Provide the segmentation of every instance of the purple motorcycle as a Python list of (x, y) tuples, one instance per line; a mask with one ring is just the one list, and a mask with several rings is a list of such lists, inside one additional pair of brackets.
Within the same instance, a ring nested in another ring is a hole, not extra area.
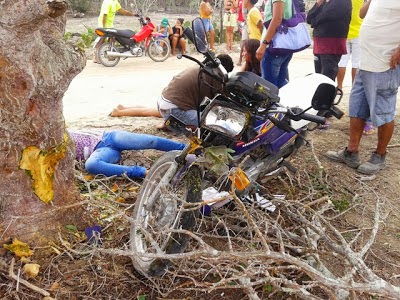
[(194, 131), (187, 129), (183, 123), (171, 116), (165, 123), (168, 127), (189, 137), (189, 141), (183, 151), (172, 151), (163, 155), (154, 163), (145, 179), (135, 204), (130, 240), (133, 264), (137, 271), (147, 276), (161, 276), (172, 265), (171, 261), (157, 258), (157, 254), (162, 253), (171, 254), (184, 252), (191, 237), (182, 230), (192, 230), (202, 210), (204, 215), (214, 199), (220, 205), (226, 203), (232, 190), (241, 201), (253, 201), (262, 204), (263, 199), (258, 190), (257, 180), (271, 176), (284, 167), (292, 171), (297, 170), (286, 159), (304, 144), (306, 133), (312, 123), (316, 125), (325, 123), (324, 115), (328, 114), (340, 118), (343, 114), (336, 106), (339, 102), (334, 103), (338, 92), (334, 81), (321, 74), (312, 74), (298, 80), (294, 80), (279, 90), (276, 86), (251, 72), (239, 72), (229, 75), (215, 56), (209, 49), (203, 24), (201, 19), (195, 19), (191, 28), (185, 29), (185, 34), (194, 44), (197, 50), (205, 56), (205, 60), (201, 62), (187, 55), (182, 56), (197, 62), (203, 71), (223, 83), (223, 92), (212, 99), (205, 98), (199, 108), (200, 123), (198, 128)]

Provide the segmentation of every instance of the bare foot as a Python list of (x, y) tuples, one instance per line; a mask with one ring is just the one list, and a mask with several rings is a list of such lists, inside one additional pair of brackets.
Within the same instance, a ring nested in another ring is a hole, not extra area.
[(109, 115), (111, 117), (120, 117), (121, 115), (121, 113), (119, 109), (118, 110), (118, 106), (116, 109), (115, 107)]

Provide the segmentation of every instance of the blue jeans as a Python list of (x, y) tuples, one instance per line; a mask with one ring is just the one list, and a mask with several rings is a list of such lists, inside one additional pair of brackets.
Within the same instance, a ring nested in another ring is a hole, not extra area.
[(176, 142), (171, 140), (151, 135), (130, 133), (125, 131), (110, 131), (104, 133), (102, 139), (96, 147), (94, 151), (87, 160), (85, 164), (85, 168), (89, 173), (96, 174), (101, 174), (107, 176), (120, 176), (124, 174), (131, 178), (138, 177), (145, 178), (146, 168), (139, 166), (124, 166), (118, 164), (121, 158), (121, 152), (125, 150), (133, 150), (154, 149), (163, 151), (180, 150), (184, 148), (185, 144)]
[(349, 116), (366, 120), (370, 117), (374, 126), (378, 127), (391, 122), (395, 117), (397, 92), (400, 84), (400, 66), (397, 66), (397, 68), (388, 70), (384, 72), (371, 72), (362, 70), (358, 70), (355, 79), (350, 95), (349, 106)]
[(159, 109), (160, 113), (165, 120), (166, 120), (172, 115), (186, 125), (190, 125), (198, 127), (198, 121), (197, 110), (189, 110), (185, 111), (180, 109), (181, 108), (175, 108), (166, 110)]
[(264, 56), (261, 62), (261, 69), (262, 77), (275, 85), (279, 88), (283, 87), (287, 83), (288, 73), (288, 64), (292, 58), (293, 54), (283, 55), (285, 56), (279, 56), (271, 55), (268, 49), (266, 49)]

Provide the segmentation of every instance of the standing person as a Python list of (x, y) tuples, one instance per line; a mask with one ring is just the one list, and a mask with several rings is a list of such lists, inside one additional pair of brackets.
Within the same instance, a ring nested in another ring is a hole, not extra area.
[(102, 131), (68, 131), (69, 135), (75, 143), (75, 155), (77, 161), (85, 160), (85, 169), (90, 173), (95, 175), (99, 174), (107, 176), (121, 176), (124, 174), (131, 178), (144, 178), (147, 172), (146, 168), (139, 166), (126, 166), (118, 164), (121, 159), (121, 152), (127, 150), (135, 150), (154, 149), (163, 151), (180, 150), (184, 148), (185, 144), (152, 135), (131, 133), (131, 132), (117, 130), (101, 132)]
[(248, 30), (249, 38), (252, 39), (261, 40), (261, 37), (264, 26), (263, 25), (262, 17), (261, 13), (257, 7), (255, 7), (255, 4), (257, 4), (258, 0), (244, 0), (244, 3), (245, 7), (248, 11), (246, 22)]
[(288, 66), (293, 54), (289, 54), (280, 56), (273, 55), (270, 53), (268, 48), (276, 32), (278, 27), (281, 23), (282, 19), (290, 19), (292, 16), (292, 0), (268, 0), (265, 2), (264, 15), (264, 24), (269, 21), (268, 28), (264, 28), (261, 40), (261, 43), (256, 53), (257, 57), (261, 62), (262, 77), (280, 88), (287, 83), (288, 71)]
[(224, 0), (224, 7), (225, 11), (223, 19), (223, 26), (225, 27), (226, 33), (226, 39), (227, 49), (228, 51), (232, 51), (232, 47), (234, 35), (234, 30), (237, 24), (237, 14), (236, 12), (238, 7), (238, 3), (237, 0)]
[[(338, 89), (343, 89), (343, 82), (345, 75), (346, 71), (346, 67), (351, 56), (352, 70), (351, 74), (352, 76), (352, 84), (354, 81), (357, 70), (359, 66), (360, 56), (359, 35), (360, 27), (361, 29), (362, 19), (366, 16), (361, 12), (361, 8), (366, 0), (352, 0), (352, 13), (347, 40), (346, 44), (347, 54), (343, 55), (342, 56), (338, 64), (339, 68), (337, 76)], [(369, 119), (366, 123), (363, 134), (370, 135), (374, 133), (374, 127)]]
[[(118, 0), (104, 0), (101, 7), (100, 13), (98, 19), (98, 26), (104, 28), (113, 28), (114, 26), (113, 22), (115, 17), (115, 15), (117, 12), (123, 15), (130, 16), (134, 16), (134, 14), (122, 8)], [(96, 46), (94, 57), (94, 63), (98, 63), (97, 52), (97, 50), (104, 41), (104, 38), (100, 38), (103, 39), (99, 41)]]
[(209, 38), (210, 46), (210, 50), (215, 52), (214, 47), (215, 32), (211, 20), (213, 10), (210, 4), (211, 0), (202, 0), (202, 1), (199, 8), (200, 18), (202, 19), (206, 32), (208, 32), (210, 36)]
[(239, 0), (238, 3), (238, 27), (240, 28), (241, 36), (241, 46), (239, 58), (237, 65), (240, 66), (242, 65), (243, 53), (243, 44), (244, 40), (248, 39), (248, 33), (246, 21), (247, 15), (247, 10), (244, 6), (243, 4), (244, 0)]
[(172, 27), (172, 33), (169, 37), (171, 46), (171, 54), (174, 55), (176, 54), (176, 48), (178, 44), (181, 49), (181, 53), (184, 54), (186, 53), (186, 42), (183, 36), (183, 27), (182, 27), (184, 20), (183, 18), (178, 18), (176, 22), (176, 25)]
[[(344, 163), (351, 168), (355, 168), (358, 172), (366, 174), (375, 174), (386, 167), (386, 161), (387, 147), (393, 134), (397, 95), (400, 84), (400, 34), (392, 34), (400, 31), (400, 0), (373, 0), (369, 6), (368, 13), (361, 27), (359, 36), (360, 40), (361, 57), (360, 64), (350, 96), (349, 110), (350, 122), (350, 135), (348, 144), (345, 149), (337, 151), (329, 151), (325, 154), (332, 160)], [(359, 148), (365, 123), (369, 116), (378, 130), (378, 140), (376, 148), (367, 162), (361, 163), (359, 156)]]
[(313, 7), (312, 7), (307, 16), (307, 23), (309, 23), (313, 29), (313, 41), (314, 65), (316, 73), (320, 73), (334, 80), (335, 80), (338, 72), (338, 64), (343, 54), (347, 54), (346, 43), (352, 11), (351, 0), (318, 0)]
[(347, 37), (346, 46), (347, 54), (343, 54), (338, 64), (338, 71), (337, 78), (338, 88), (343, 89), (343, 82), (345, 75), (346, 69), (348, 62), (351, 57), (352, 69), (352, 82), (354, 82), (355, 75), (359, 65), (360, 55), (359, 38), (359, 33), (361, 26), (362, 22), (362, 18), (360, 18), (360, 10), (364, 1), (365, 0), (352, 0), (352, 11), (348, 34)]

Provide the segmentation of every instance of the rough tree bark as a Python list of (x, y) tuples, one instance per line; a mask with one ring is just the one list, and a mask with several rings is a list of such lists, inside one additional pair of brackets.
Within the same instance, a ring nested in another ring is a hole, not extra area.
[(0, 0), (0, 244), (11, 236), (36, 244), (43, 244), (56, 233), (59, 225), (77, 221), (79, 209), (66, 207), (78, 202), (78, 194), (74, 186), (74, 166), (71, 144), (66, 134), (62, 110), (62, 98), (71, 81), (83, 68), (85, 64), (84, 55), (67, 46), (63, 40), (65, 28), (67, 4), (66, 0)]

